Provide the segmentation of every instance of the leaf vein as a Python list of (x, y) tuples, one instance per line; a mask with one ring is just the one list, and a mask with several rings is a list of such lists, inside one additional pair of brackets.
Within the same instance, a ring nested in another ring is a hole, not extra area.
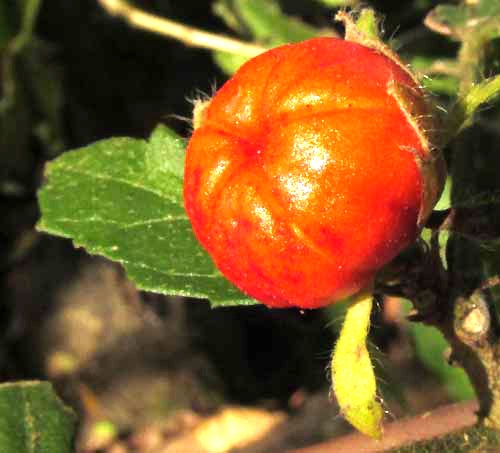
[(83, 219), (65, 218), (59, 218), (55, 220), (56, 222), (71, 223), (99, 223), (117, 225), (122, 229), (133, 228), (139, 226), (146, 226), (154, 223), (169, 222), (182, 221), (189, 222), (187, 216), (184, 215), (180, 216), (168, 216), (157, 218), (142, 220), (130, 223), (122, 222), (116, 220), (108, 219), (103, 219), (95, 217), (91, 217)]
[[(161, 191), (155, 190), (151, 187), (146, 186), (132, 181), (100, 173), (90, 173), (79, 168), (73, 167), (69, 167), (63, 166), (65, 172), (71, 172), (92, 178), (124, 184), (129, 186), (158, 196), (163, 199), (167, 199), (179, 201), (173, 197), (170, 197)], [(181, 182), (180, 179), (176, 175), (172, 174), (173, 177), (177, 179)]]

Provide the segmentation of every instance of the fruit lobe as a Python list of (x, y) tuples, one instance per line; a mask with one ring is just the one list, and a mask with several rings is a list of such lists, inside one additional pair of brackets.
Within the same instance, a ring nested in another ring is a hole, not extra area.
[(185, 207), (195, 234), (225, 276), (246, 293), (270, 307), (290, 307), (313, 308), (326, 305), (356, 292), (371, 282), (376, 271), (416, 238), (424, 184), (420, 163), (429, 161), (429, 152), (397, 97), (391, 94), (390, 86), (402, 86), (412, 91), (411, 109), (423, 115), (428, 113), (423, 95), (407, 71), (387, 57), (356, 43), (330, 38), (317, 38), (297, 44), (286, 45), (266, 52), (247, 62), (218, 92), (204, 109), (202, 123), (194, 132), (187, 148), (184, 190)]

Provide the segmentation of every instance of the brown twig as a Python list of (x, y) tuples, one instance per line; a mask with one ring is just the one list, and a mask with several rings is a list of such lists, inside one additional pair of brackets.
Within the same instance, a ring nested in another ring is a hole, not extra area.
[(253, 57), (268, 49), (264, 47), (245, 42), (225, 36), (207, 32), (172, 21), (168, 19), (159, 17), (141, 10), (130, 5), (123, 0), (96, 0), (109, 14), (121, 17), (130, 24), (139, 28), (173, 38), (178, 40), (189, 46), (198, 47), (221, 51), (244, 56)]
[(475, 401), (464, 402), (441, 407), (433, 411), (416, 416), (395, 421), (385, 426), (383, 438), (378, 441), (369, 438), (359, 433), (353, 433), (330, 441), (306, 448), (291, 451), (287, 453), (332, 453), (336, 452), (349, 453), (373, 453), (385, 451), (413, 443), (439, 437), (474, 425), (478, 419), (476, 413), (479, 404)]

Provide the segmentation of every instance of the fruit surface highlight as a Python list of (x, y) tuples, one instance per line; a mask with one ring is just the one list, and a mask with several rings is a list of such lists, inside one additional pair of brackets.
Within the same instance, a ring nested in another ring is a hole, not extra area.
[[(227, 278), (247, 294), (270, 307), (289, 307), (314, 308), (329, 304), (356, 292), (370, 283), (377, 270), (418, 237), (422, 220), (421, 212), (431, 212), (422, 208), (428, 171), (434, 164), (422, 130), (416, 124), (429, 113), (423, 94), (407, 71), (391, 59), (357, 43), (331, 38), (318, 38), (296, 44), (286, 45), (266, 52), (245, 63), (204, 108), (201, 124), (194, 132), (188, 144), (185, 167), (184, 201), (195, 235)], [(397, 93), (412, 92), (411, 97), (403, 101)]]

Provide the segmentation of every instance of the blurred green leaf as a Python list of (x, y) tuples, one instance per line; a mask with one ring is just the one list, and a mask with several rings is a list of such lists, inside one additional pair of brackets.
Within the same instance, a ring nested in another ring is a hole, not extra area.
[(487, 103), (497, 102), (500, 97), (500, 75), (497, 75), (472, 86), (466, 93), (458, 98), (449, 116), (451, 123), (449, 127), (452, 131), (459, 131), (471, 125), (475, 114), (480, 107)]
[(292, 42), (297, 42), (312, 38), (317, 36), (317, 29), (305, 23), (299, 19), (287, 16), (280, 10), (278, 2), (274, 0), (234, 0), (233, 5), (238, 16), (249, 30), (256, 40), (266, 43), (273, 47)]
[(219, 16), (226, 24), (229, 27), (238, 33), (242, 35), (245, 31), (245, 27), (232, 6), (232, 0), (218, 0), (213, 4), (212, 9), (215, 15)]
[(469, 8), (464, 5), (457, 6), (451, 5), (439, 5), (431, 11), (430, 18), (437, 24), (445, 28), (450, 30), (450, 33), (454, 31), (462, 29), (466, 27), (467, 18), (469, 13)]
[(63, 72), (61, 67), (54, 60), (50, 46), (39, 40), (33, 39), (25, 48), (22, 56), (23, 70), (26, 78), (29, 78), (29, 90), (31, 106), (36, 108), (36, 114), (32, 126), (32, 132), (42, 144), (48, 156), (53, 157), (61, 153), (64, 148), (64, 127), (63, 109), (64, 105)]
[[(21, 25), (19, 30), (14, 35), (12, 39), (8, 42), (7, 51), (2, 56), (2, 97), (0, 105), (0, 113), (4, 112), (14, 103), (15, 89), (15, 70), (14, 68), (15, 58), (32, 39), (35, 22), (41, 4), (41, 0), (29, 0), (24, 2), (20, 12), (21, 18)], [(5, 14), (7, 10), (3, 6), (4, 10), (0, 9), (0, 13)]]
[(356, 4), (359, 3), (359, 0), (315, 0), (317, 1), (328, 7), (336, 8), (341, 7), (351, 6)]
[(459, 87), (459, 83), (457, 78), (450, 76), (439, 75), (435, 76), (424, 77), (420, 79), (422, 86), (428, 91), (436, 94), (443, 95), (452, 96), (456, 95)]
[(231, 75), (235, 73), (244, 63), (251, 58), (246, 56), (241, 55), (237, 55), (230, 53), (217, 51), (213, 53), (214, 60), (219, 66), (226, 74)]
[(475, 395), (474, 390), (466, 374), (462, 368), (453, 367), (446, 362), (444, 354), (449, 345), (439, 330), (433, 327), (418, 323), (409, 323), (409, 330), (412, 336), (414, 342), (416, 355), (423, 364), (442, 382), (451, 398), (458, 401), (472, 399)]
[(16, 26), (13, 19), (14, 19), (15, 13), (11, 10), (15, 9), (15, 5), (8, 3), (4, 1), (0, 1), (0, 52), (4, 50), (8, 43), (13, 37), (15, 33)]
[(434, 57), (421, 55), (417, 55), (410, 59), (410, 66), (416, 73), (422, 85), (427, 91), (446, 96), (454, 97), (458, 91), (459, 85), (458, 76), (454, 75), (457, 72), (456, 61), (449, 59), (437, 59)]
[[(296, 18), (290, 17), (282, 13), (278, 3), (274, 0), (219, 0), (214, 6), (214, 12), (220, 16), (230, 27), (241, 34), (246, 30), (256, 40), (270, 48), (293, 42), (297, 42), (312, 38), (318, 35), (317, 29)], [(249, 57), (231, 55), (220, 52), (214, 52), (214, 59), (226, 73), (233, 74)]]
[(414, 55), (410, 60), (410, 65), (413, 71), (429, 71), (434, 65), (438, 64), (442, 68), (448, 68), (453, 71), (457, 72), (457, 62), (453, 59), (445, 58), (441, 58), (437, 59), (434, 57), (427, 55)]
[(439, 5), (432, 10), (427, 17), (426, 22), (433, 30), (461, 39), (469, 32), (480, 33), (484, 39), (493, 39), (500, 36), (500, 0), (480, 0), (475, 2), (465, 2), (459, 5), (449, 5), (447, 4)]
[(28, 182), (33, 178), (33, 143), (39, 143), (47, 155), (55, 155), (63, 150), (63, 121), (62, 117), (63, 93), (60, 68), (55, 65), (51, 53), (50, 47), (33, 35), (36, 20), (41, 4), (40, 0), (19, 1), (18, 12), (20, 16), (16, 22), (18, 29), (6, 47), (2, 55), (2, 96), (0, 100), (0, 193), (7, 196), (25, 196), (31, 188)]
[(22, 11), (21, 15), (22, 15), (21, 27), (20, 31), (16, 37), (14, 47), (16, 51), (20, 50), (31, 40), (33, 35), (38, 14), (42, 4), (42, 0), (26, 0), (22, 2), (17, 2), (22, 5), (21, 9)]
[(248, 298), (233, 286), (218, 272), (208, 254), (203, 250), (194, 236), (183, 206), (183, 165), (185, 142), (167, 127), (160, 126), (153, 133), (149, 141), (127, 138), (111, 138), (65, 154), (48, 165), (46, 171), (47, 182), (38, 194), (43, 217), (37, 227), (42, 231), (73, 239), (75, 245), (84, 247), (91, 253), (100, 254), (123, 264), (131, 278), (139, 288), (159, 293), (210, 299), (213, 306), (255, 304), (254, 300)]
[(48, 382), (32, 382), (0, 383), (0, 452), (5, 453), (38, 452), (43, 453), (69, 453), (73, 451), (73, 440), (76, 422), (76, 415), (60, 401)]

